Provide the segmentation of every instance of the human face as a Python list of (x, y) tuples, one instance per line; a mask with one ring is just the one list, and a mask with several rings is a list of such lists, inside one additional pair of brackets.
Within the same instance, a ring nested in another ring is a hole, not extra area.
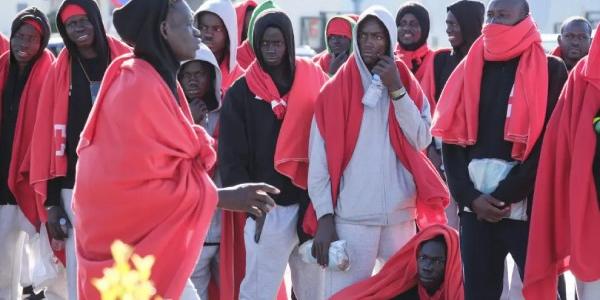
[(510, 26), (514, 26), (526, 17), (523, 7), (522, 1), (518, 0), (492, 0), (488, 6), (486, 22), (488, 24), (497, 24)]
[(384, 26), (375, 18), (367, 18), (359, 24), (358, 33), (358, 44), (361, 57), (366, 66), (370, 69), (376, 65), (380, 56), (385, 55), (389, 52), (389, 38), (388, 33)]
[(406, 13), (401, 19), (398, 28), (398, 42), (404, 45), (411, 45), (416, 43), (420, 40), (422, 35), (421, 26), (417, 18), (411, 13)]
[(588, 54), (591, 42), (590, 28), (584, 23), (580, 21), (574, 21), (567, 24), (563, 29), (558, 38), (558, 42), (562, 53), (563, 59), (575, 63)]
[(209, 89), (210, 81), (210, 73), (209, 66), (199, 61), (193, 61), (185, 64), (182, 68), (179, 75), (180, 81), (181, 84), (187, 99), (190, 101), (197, 99), (201, 99), (205, 96)]
[(329, 35), (328, 38), (328, 45), (334, 55), (338, 55), (341, 53), (348, 51), (350, 48), (351, 40), (346, 37), (338, 35)]
[(260, 49), (264, 63), (268, 66), (275, 67), (281, 65), (285, 56), (287, 51), (283, 33), (279, 28), (273, 27), (268, 27), (265, 31), (262, 37), (260, 44)]
[(213, 13), (205, 12), (201, 13), (198, 19), (198, 28), (200, 31), (200, 36), (203, 43), (207, 45), (216, 56), (221, 56), (216, 54), (222, 54), (226, 50), (226, 46), (228, 38), (228, 34), (225, 26), (223, 22), (220, 17)]
[(460, 26), (456, 18), (453, 13), (449, 11), (447, 15), (446, 24), (446, 32), (448, 36), (448, 40), (453, 48), (457, 48), (463, 45), (464, 41)]
[(444, 245), (438, 241), (428, 241), (423, 243), (418, 253), (417, 260), (419, 283), (429, 292), (434, 292), (438, 290), (443, 283), (445, 272), (446, 254)]
[(193, 59), (197, 50), (199, 49), (200, 42), (199, 38), (200, 34), (193, 26), (193, 19), (191, 10), (187, 4), (184, 1), (180, 0), (170, 7), (165, 21), (161, 23), (161, 33), (171, 49), (176, 59), (180, 62)]
[(64, 24), (68, 38), (72, 42), (80, 49), (84, 49), (93, 47), (95, 35), (94, 31), (94, 27), (86, 15), (76, 15), (67, 19)]
[(23, 23), (16, 32), (12, 35), (11, 40), (11, 49), (12, 53), (16, 60), (19, 65), (25, 65), (29, 63), (38, 53), (40, 49), (41, 45), (41, 35), (31, 24)]

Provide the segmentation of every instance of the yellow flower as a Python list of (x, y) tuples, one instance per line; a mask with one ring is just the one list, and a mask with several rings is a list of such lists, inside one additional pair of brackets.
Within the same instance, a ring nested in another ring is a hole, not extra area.
[[(156, 259), (151, 255), (143, 257), (133, 253), (133, 248), (121, 241), (117, 240), (111, 246), (111, 251), (114, 261), (113, 267), (104, 269), (102, 278), (92, 280), (92, 284), (97, 288), (101, 295), (101, 300), (149, 300), (154, 298), (154, 300), (159, 300), (163, 299), (156, 295), (156, 290), (150, 278), (152, 267)], [(134, 268), (130, 266), (130, 259), (133, 264)]]

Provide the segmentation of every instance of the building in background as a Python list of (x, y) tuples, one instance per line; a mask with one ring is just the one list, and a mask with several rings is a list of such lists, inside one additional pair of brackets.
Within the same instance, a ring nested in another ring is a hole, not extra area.
[[(295, 37), (297, 46), (307, 45), (320, 52), (324, 47), (323, 30), (327, 19), (334, 15), (342, 13), (359, 13), (369, 6), (377, 4), (384, 6), (395, 15), (400, 5), (406, 1), (400, 0), (275, 0), (275, 2), (289, 14), (295, 31)], [(595, 24), (600, 24), (600, 0), (530, 0), (531, 11), (539, 26), (542, 33), (557, 33), (562, 20), (575, 15), (586, 17)], [(16, 13), (26, 7), (34, 5), (48, 13), (50, 20), (54, 22), (57, 7), (62, 0), (0, 0), (0, 20), (4, 20), (0, 25), (0, 31), (6, 34), (10, 31), (11, 21)], [(450, 4), (456, 0), (420, 0), (430, 11), (431, 21), (430, 45), (435, 48), (448, 46), (445, 29), (446, 6)], [(115, 34), (112, 24), (112, 11), (117, 4), (126, 2), (128, 0), (97, 0), (108, 32)], [(194, 10), (205, 0), (186, 0)], [(491, 0), (482, 0), (487, 4)]]

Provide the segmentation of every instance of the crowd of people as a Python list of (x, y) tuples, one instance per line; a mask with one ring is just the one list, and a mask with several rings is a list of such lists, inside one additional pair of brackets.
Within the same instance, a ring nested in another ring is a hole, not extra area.
[[(286, 299), (290, 283), (292, 298), (302, 300), (331, 299), (494, 300), (511, 289), (528, 300), (566, 299), (563, 273), (570, 270), (575, 277), (579, 300), (600, 299), (600, 235), (594, 230), (600, 227), (600, 40), (593, 38), (593, 24), (581, 17), (569, 17), (561, 26), (557, 49), (546, 54), (527, 0), (491, 0), (487, 6), (477, 0), (458, 0), (447, 7), (446, 30), (451, 48), (433, 50), (427, 44), (431, 21), (427, 8), (416, 2), (400, 2), (396, 17), (380, 5), (367, 8), (358, 15), (334, 15), (325, 26), (326, 49), (312, 59), (296, 57), (292, 21), (275, 1), (206, 0), (194, 13), (184, 0), (132, 0), (112, 13), (118, 37), (107, 34), (95, 0), (62, 0), (55, 21), (65, 46), (56, 58), (47, 48), (51, 30), (45, 13), (32, 6), (15, 15), (9, 38), (0, 38), (0, 300), (20, 300), (25, 286), (49, 299), (102, 299), (94, 283), (115, 261), (110, 246), (118, 239), (131, 246), (136, 254), (155, 257), (150, 279), (162, 299)], [(510, 253), (521, 285), (506, 283), (506, 258)], [(291, 282), (283, 280), (289, 266)]]

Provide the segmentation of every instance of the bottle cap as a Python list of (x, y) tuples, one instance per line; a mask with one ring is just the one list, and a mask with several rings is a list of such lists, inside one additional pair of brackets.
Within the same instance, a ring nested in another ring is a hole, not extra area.
[(59, 220), (59, 224), (61, 225), (65, 225), (67, 224), (67, 220), (64, 218), (60, 218)]

